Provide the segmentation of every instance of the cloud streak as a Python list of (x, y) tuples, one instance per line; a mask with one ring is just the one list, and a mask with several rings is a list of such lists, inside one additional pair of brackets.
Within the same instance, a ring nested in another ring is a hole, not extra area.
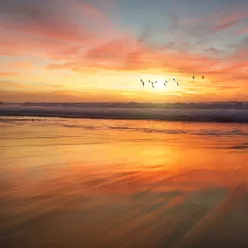
[(214, 26), (214, 30), (216, 31), (220, 31), (224, 29), (226, 29), (235, 25), (242, 21), (248, 17), (248, 13), (239, 13), (235, 14), (229, 15), (220, 20), (219, 23)]
[(0, 72), (0, 77), (7, 77), (19, 74), (19, 72)]
[[(248, 79), (248, 63), (246, 55), (248, 55), (248, 46), (245, 39), (236, 43), (232, 51), (227, 48), (220, 49), (218, 45), (221, 40), (227, 40), (222, 31), (231, 32), (233, 28), (240, 30), (239, 32), (246, 33), (246, 29), (241, 29), (239, 24), (247, 19), (248, 15), (243, 10), (235, 11), (228, 9), (194, 16), (175, 14), (169, 16), (170, 26), (163, 34), (159, 33), (161, 39), (157, 40), (154, 27), (143, 27), (139, 30), (132, 31), (133, 26), (124, 22), (113, 21), (113, 17), (107, 12), (107, 8), (113, 8), (111, 2), (105, 5), (99, 0), (99, 7), (84, 0), (61, 1), (57, 0), (32, 1), (26, 0), (0, 1), (0, 14), (2, 25), (0, 29), (1, 34), (0, 47), (0, 56), (32, 56), (49, 61), (44, 67), (48, 72), (68, 70), (77, 73), (90, 73), (94, 74), (104, 71), (116, 73), (127, 72), (141, 74), (145, 72), (150, 74), (169, 75), (173, 74), (186, 78), (191, 78), (193, 74), (205, 74), (209, 80), (223, 83), (234, 79), (238, 83), (242, 83)], [(11, 77), (19, 72), (0, 72), (0, 77)], [(114, 5), (120, 20), (123, 13), (118, 7), (118, 1), (114, 1)], [(33, 64), (24, 68), (28, 70), (36, 70), (35, 65)], [(193, 84), (188, 80), (187, 85)], [(213, 45), (212, 39), (216, 39)], [(36, 63), (36, 67), (41, 66)]]

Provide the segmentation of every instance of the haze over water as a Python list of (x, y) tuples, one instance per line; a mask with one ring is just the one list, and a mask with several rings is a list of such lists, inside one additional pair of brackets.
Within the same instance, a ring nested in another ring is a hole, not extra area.
[(102, 120), (30, 117), (0, 117), (1, 146), (0, 177), (0, 208), (0, 243), (5, 247), (45, 247), (242, 247), (248, 245), (246, 232), (248, 221), (247, 209), (248, 197), (246, 186), (248, 178), (248, 126), (244, 124), (196, 123), (169, 122), (138, 120)]

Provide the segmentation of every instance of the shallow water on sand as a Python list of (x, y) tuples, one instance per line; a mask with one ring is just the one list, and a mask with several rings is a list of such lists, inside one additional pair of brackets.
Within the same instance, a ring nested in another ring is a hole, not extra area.
[(239, 124), (190, 123), (147, 121), (99, 120), (51, 118), (0, 117), (0, 124), (0, 224), (0, 243), (5, 247), (216, 247), (238, 247), (237, 244), (248, 246), (246, 231), (248, 226), (248, 196), (246, 186), (248, 178), (248, 126)]

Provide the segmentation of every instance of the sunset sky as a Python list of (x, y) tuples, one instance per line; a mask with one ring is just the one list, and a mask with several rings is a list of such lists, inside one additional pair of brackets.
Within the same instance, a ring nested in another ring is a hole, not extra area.
[[(0, 101), (31, 101), (64, 102), (107, 101), (165, 102), (226, 101), (243, 101), (248, 100), (248, 0), (65, 0), (0, 0)], [(140, 82), (141, 77), (144, 81), (157, 80), (162, 84), (153, 90), (150, 84), (143, 88)], [(180, 87), (171, 81), (174, 76), (179, 79)], [(163, 80), (169, 80), (168, 88), (162, 87)], [(192, 75), (196, 75), (196, 79), (192, 80)], [(205, 75), (205, 79), (200, 79), (201, 75)]]

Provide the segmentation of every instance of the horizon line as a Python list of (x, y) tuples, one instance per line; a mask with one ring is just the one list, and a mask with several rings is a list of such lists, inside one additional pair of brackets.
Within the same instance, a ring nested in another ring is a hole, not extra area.
[(83, 102), (85, 101), (79, 102), (54, 102), (36, 101), (38, 102), (32, 101), (16, 102), (12, 102), (0, 101), (1, 104), (33, 104), (31, 103), (40, 104), (61, 104), (65, 103), (72, 104), (91, 104), (89, 103), (108, 104), (112, 103), (119, 104), (211, 104), (230, 103), (248, 103), (248, 101), (238, 101), (232, 100), (234, 101), (215, 101), (193, 102), (137, 102), (131, 101), (127, 102), (109, 101), (89, 101)]

